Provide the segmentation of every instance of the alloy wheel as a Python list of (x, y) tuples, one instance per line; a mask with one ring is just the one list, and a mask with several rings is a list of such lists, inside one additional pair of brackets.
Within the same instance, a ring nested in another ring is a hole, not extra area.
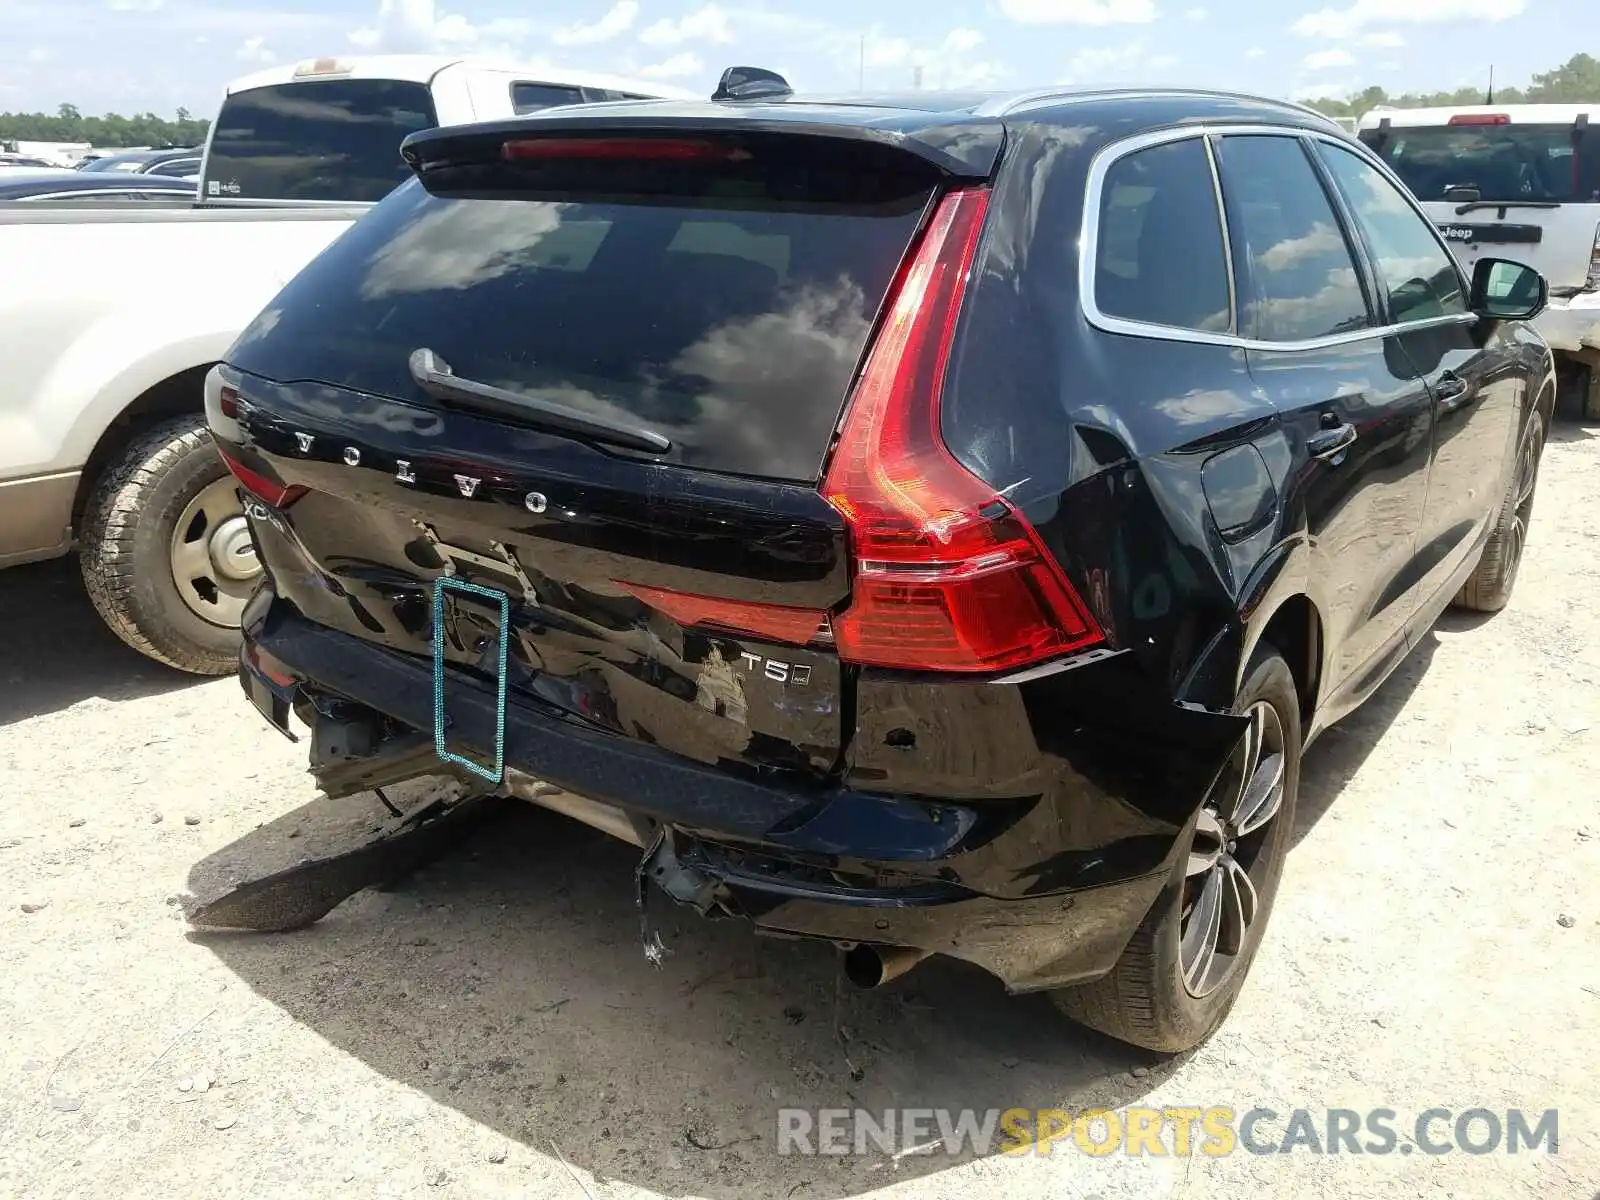
[(1247, 732), (1200, 812), (1188, 859), (1181, 911), (1179, 959), (1184, 988), (1197, 999), (1210, 994), (1226, 982), (1243, 959), (1251, 930), (1260, 915), (1258, 886), (1268, 869), (1274, 821), (1283, 806), (1285, 783), (1285, 736), (1280, 716), (1271, 704), (1260, 700), (1247, 709)]
[(1543, 438), (1543, 425), (1537, 413), (1530, 417), (1519, 447), (1512, 497), (1513, 510), (1507, 548), (1509, 572), (1514, 572), (1520, 563), (1530, 521)]

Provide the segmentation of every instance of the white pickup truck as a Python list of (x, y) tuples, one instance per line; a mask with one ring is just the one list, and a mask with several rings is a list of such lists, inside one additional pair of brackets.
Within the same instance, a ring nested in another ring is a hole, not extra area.
[(657, 83), (437, 57), (375, 56), (345, 60), (320, 59), (257, 73), (231, 83), (210, 132), (201, 171), (201, 201), (189, 206), (0, 203), (0, 447), (0, 568), (79, 552), (88, 593), (109, 627), (134, 648), (170, 666), (205, 675), (236, 670), (239, 616), (259, 571), (234, 486), (205, 432), (203, 378), (240, 332), (296, 273), (408, 174), (397, 150), (403, 137), (416, 129), (506, 117), (562, 105), (644, 97), (693, 98), (694, 93)]
[(1563, 391), (1587, 419), (1600, 419), (1600, 102), (1588, 104), (1546, 104), (1374, 110), (1361, 117), (1358, 137), (1384, 158), (1420, 201), (1470, 275), (1474, 262), (1483, 255), (1520, 260), (1540, 271), (1550, 283), (1550, 305), (1533, 324), (1554, 351)]

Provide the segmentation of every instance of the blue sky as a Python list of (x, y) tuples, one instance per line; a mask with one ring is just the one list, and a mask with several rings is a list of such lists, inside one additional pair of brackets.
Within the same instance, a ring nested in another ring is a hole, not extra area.
[[(377, 50), (475, 52), (669, 80), (709, 92), (723, 66), (741, 63), (772, 67), (805, 91), (855, 88), (864, 34), (867, 88), (910, 87), (920, 66), (923, 86), (1021, 87), (1061, 82), (1142, 81), (1235, 87), (1275, 95), (1341, 95), (1372, 82), (1396, 90), (1450, 87), (1485, 80), (1492, 61), (1498, 80), (1515, 84), (1583, 49), (1600, 54), (1594, 0), (1055, 0), (882, 0), (876, 5), (837, 0), (334, 0), (0, 0), (0, 110), (48, 110), (69, 101), (85, 112), (188, 109), (210, 116), (227, 79), (268, 63)], [(1589, 45), (1573, 42), (1577, 30), (1589, 30)]]

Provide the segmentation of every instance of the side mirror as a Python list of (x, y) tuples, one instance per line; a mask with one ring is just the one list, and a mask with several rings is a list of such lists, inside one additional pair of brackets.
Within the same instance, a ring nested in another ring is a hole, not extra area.
[(1475, 263), (1472, 281), (1469, 308), (1482, 317), (1495, 320), (1532, 320), (1547, 308), (1549, 292), (1548, 283), (1541, 273), (1524, 264), (1504, 259), (1482, 258)]

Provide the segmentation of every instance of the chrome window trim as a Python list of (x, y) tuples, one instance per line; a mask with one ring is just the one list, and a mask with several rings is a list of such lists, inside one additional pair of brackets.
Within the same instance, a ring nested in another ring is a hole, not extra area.
[[(1212, 123), (1153, 130), (1118, 140), (1100, 149), (1090, 163), (1079, 242), (1078, 286), (1080, 311), (1091, 326), (1106, 332), (1142, 338), (1261, 351), (1290, 352), (1325, 349), (1442, 326), (1476, 324), (1480, 318), (1474, 313), (1454, 314), (1368, 328), (1290, 342), (1275, 342), (1243, 337), (1236, 332), (1218, 333), (1156, 324), (1109, 315), (1100, 310), (1094, 293), (1100, 217), (1105, 178), (1114, 163), (1138, 151), (1197, 137), (1204, 139), (1219, 201), (1218, 208), (1226, 246), (1228, 242), (1226, 207), (1222, 202), (1219, 176), (1210, 148), (1212, 138), (1232, 135), (1273, 136), (1324, 141), (1350, 152), (1350, 140), (1299, 126)], [(1412, 207), (1448, 254), (1432, 223), (1412, 200)], [(1230, 245), (1228, 264), (1230, 298), (1235, 287)], [(1380, 162), (1378, 169), (1393, 180), (1393, 174)], [(1404, 197), (1411, 198), (1403, 185), (1396, 181)], [(1237, 329), (1236, 310), (1230, 320)], [(1357, 155), (1370, 163), (1370, 154)]]
[(141, 188), (128, 189), (77, 189), (44, 193), (14, 198), (12, 202), (47, 202), (82, 199), (86, 200), (129, 201), (151, 195), (191, 200), (195, 198), (194, 193), (188, 190), (179, 188)]
[(1202, 143), (1211, 178), (1213, 195), (1222, 238), (1223, 258), (1227, 281), (1229, 312), (1228, 335), (1237, 335), (1239, 324), (1238, 301), (1231, 240), (1220, 180), (1220, 170), (1212, 137), (1203, 137)]

